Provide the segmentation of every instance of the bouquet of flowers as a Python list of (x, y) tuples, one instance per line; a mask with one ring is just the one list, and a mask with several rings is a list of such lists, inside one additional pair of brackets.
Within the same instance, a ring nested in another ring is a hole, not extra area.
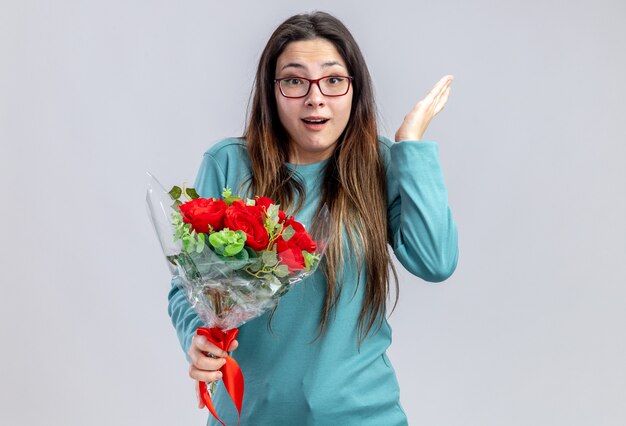
[[(148, 210), (171, 271), (184, 291), (190, 304), (207, 327), (199, 328), (196, 332), (226, 351), (238, 333), (237, 327), (276, 306), (280, 297), (287, 293), (293, 285), (313, 273), (319, 265), (329, 237), (328, 211), (324, 206), (312, 222), (316, 224), (315, 232), (309, 233), (302, 224), (284, 212), (269, 198), (244, 199), (233, 195), (229, 188), (225, 188), (221, 199), (201, 198), (193, 188), (174, 186), (170, 191), (166, 191), (152, 175), (147, 195)], [(243, 375), (234, 359), (227, 357), (227, 362), (222, 368), (224, 384), (240, 413), (243, 396)], [(200, 388), (207, 407), (218, 420), (205, 385), (201, 383)]]

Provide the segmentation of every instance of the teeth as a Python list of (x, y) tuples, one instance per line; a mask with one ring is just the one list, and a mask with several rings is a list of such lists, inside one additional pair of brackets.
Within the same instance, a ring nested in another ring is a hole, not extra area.
[(304, 121), (311, 123), (322, 123), (328, 120), (325, 119), (304, 119)]

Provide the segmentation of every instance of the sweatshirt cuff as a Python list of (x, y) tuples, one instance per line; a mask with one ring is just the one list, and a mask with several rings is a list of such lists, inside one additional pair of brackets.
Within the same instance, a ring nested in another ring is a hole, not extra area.
[(418, 141), (408, 140), (393, 143), (391, 147), (391, 161), (394, 166), (393, 170), (399, 173), (406, 172), (419, 172), (424, 169), (439, 168), (438, 151), (438, 144), (433, 141)]

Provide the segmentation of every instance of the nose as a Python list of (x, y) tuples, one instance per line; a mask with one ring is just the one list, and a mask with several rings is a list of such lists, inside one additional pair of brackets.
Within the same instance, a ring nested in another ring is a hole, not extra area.
[(319, 81), (315, 83), (312, 83), (309, 92), (306, 97), (306, 105), (314, 107), (321, 106), (325, 105), (325, 96), (321, 92), (319, 85)]

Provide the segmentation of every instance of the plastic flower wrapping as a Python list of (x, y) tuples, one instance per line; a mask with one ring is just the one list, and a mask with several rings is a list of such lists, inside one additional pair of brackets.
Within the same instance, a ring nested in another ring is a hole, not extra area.
[(289, 291), (293, 285), (310, 275), (317, 269), (325, 249), (329, 231), (328, 209), (324, 208), (312, 222), (318, 224), (314, 232), (310, 233), (292, 216), (288, 216), (269, 198), (244, 199), (233, 195), (228, 187), (224, 189), (223, 199), (200, 198), (194, 189), (175, 186), (168, 192), (152, 176), (147, 196), (149, 213), (172, 273), (180, 277), (179, 282), (196, 313), (207, 326), (226, 330), (234, 328), (276, 306), (280, 297)]
[[(207, 327), (198, 329), (206, 338), (226, 351), (237, 334), (237, 327), (276, 306), (280, 298), (290, 290), (293, 285), (313, 273), (319, 265), (329, 240), (330, 224), (328, 209), (324, 206), (311, 221), (315, 225), (311, 233), (292, 216), (288, 215), (268, 197), (245, 199), (233, 195), (229, 188), (225, 188), (221, 199), (199, 197), (195, 189), (175, 186), (167, 192), (155, 178), (151, 174), (146, 198), (150, 217), (171, 271), (194, 310)], [(240, 384), (230, 384), (231, 390), (241, 387), (241, 396), (229, 391), (240, 413), (243, 390), (243, 375)], [(210, 411), (218, 419), (207, 395), (203, 395)], [(225, 384), (228, 390), (227, 372), (223, 370)]]

